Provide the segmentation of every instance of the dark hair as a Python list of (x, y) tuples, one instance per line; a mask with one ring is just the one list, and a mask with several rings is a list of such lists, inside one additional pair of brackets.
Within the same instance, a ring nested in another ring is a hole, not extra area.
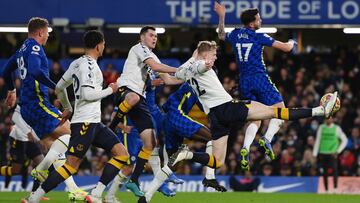
[(248, 9), (244, 11), (243, 11), (240, 18), (242, 23), (246, 26), (248, 25), (256, 19), (255, 17), (259, 12), (260, 11), (256, 8), (250, 8), (252, 9)]
[(149, 30), (157, 31), (156, 30), (156, 28), (152, 26), (145, 26), (141, 28), (140, 35), (144, 34)]
[(210, 51), (215, 49), (215, 50), (217, 49), (217, 45), (215, 41), (200, 41), (198, 44), (197, 49), (199, 54), (204, 53), (202, 52)]
[(30, 19), (28, 25), (28, 33), (34, 33), (40, 29), (43, 28), (45, 28), (49, 26), (48, 20), (44, 18), (36, 17), (34, 17)]
[(104, 37), (103, 33), (97, 30), (88, 30), (84, 35), (83, 40), (85, 47), (86, 48), (90, 49), (94, 48), (100, 43), (104, 41)]

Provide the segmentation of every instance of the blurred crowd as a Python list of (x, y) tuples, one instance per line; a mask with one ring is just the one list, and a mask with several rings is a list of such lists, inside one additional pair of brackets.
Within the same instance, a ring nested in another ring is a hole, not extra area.
[[(312, 51), (305, 53), (292, 54), (276, 52), (269, 54), (265, 51), (264, 59), (269, 74), (282, 96), (287, 107), (313, 107), (317, 106), (322, 95), (328, 92), (339, 91), (342, 105), (340, 111), (334, 115), (335, 123), (339, 124), (349, 139), (345, 150), (338, 155), (339, 169), (339, 175), (348, 176), (360, 176), (360, 90), (356, 81), (360, 79), (360, 50), (339, 47), (341, 48), (333, 48), (331, 52), (319, 53)], [(290, 122), (285, 122), (281, 129), (276, 135), (272, 143), (277, 160), (270, 161), (259, 148), (257, 141), (266, 131), (268, 122), (264, 121), (250, 150), (250, 174), (254, 175), (275, 176), (314, 176), (319, 174), (317, 158), (312, 155), (317, 129), (324, 120), (320, 118), (313, 118)], [(236, 62), (229, 45), (221, 43), (216, 69), (224, 88), (235, 98), (241, 99), (241, 94), (238, 90), (238, 76)], [(240, 168), (240, 151), (243, 144), (246, 125), (240, 126), (235, 126), (230, 135), (226, 163), (216, 173), (223, 175), (244, 175)], [(8, 137), (12, 125), (11, 116), (13, 110), (7, 108), (3, 101), (6, 97), (7, 89), (4, 80), (0, 78), (0, 158), (2, 166), (7, 163), (8, 151)], [(100, 149), (92, 148), (87, 152), (86, 157), (79, 170), (78, 175), (100, 175), (105, 164), (108, 160), (108, 156)], [(178, 174), (204, 174), (204, 167), (198, 164), (187, 162), (183, 162), (178, 170)], [(102, 100), (102, 121), (107, 125), (110, 121), (110, 117), (113, 110), (112, 100), (111, 96)], [(115, 81), (121, 74), (109, 64), (103, 71), (105, 85)], [(157, 101), (160, 107), (165, 101), (167, 97), (178, 88), (166, 86), (157, 89)], [(64, 72), (60, 64), (55, 56), (50, 72), (51, 79), (55, 82), (59, 80)], [(4, 58), (9, 57), (9, 50), (13, 50), (10, 43), (6, 43), (0, 35), (0, 56)], [(190, 114), (208, 126), (206, 115), (200, 112), (199, 108), (195, 107)], [(193, 142), (187, 142), (194, 151), (205, 151), (204, 144)], [(50, 98), (55, 106), (61, 108), (60, 104), (53, 91), (50, 91)], [(72, 91), (68, 90), (70, 99), (74, 99)], [(183, 62), (186, 59), (182, 56), (178, 58)], [(20, 84), (19, 79), (16, 83), (18, 89)]]

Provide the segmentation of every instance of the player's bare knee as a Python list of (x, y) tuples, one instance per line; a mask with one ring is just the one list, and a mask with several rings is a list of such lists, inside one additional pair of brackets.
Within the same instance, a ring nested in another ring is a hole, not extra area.
[(261, 124), (261, 120), (256, 121), (252, 122), (253, 123), (259, 128), (260, 128)]
[(77, 171), (80, 165), (82, 160), (75, 156), (69, 155), (68, 154), (65, 164), (66, 164), (70, 166)]
[(124, 166), (121, 170), (122, 174), (126, 176), (130, 176), (132, 172), (134, 167), (132, 166), (134, 165), (128, 165)]
[(140, 99), (139, 95), (138, 95), (134, 93), (128, 93), (130, 94), (126, 95), (126, 101), (127, 101), (129, 105), (134, 106), (140, 101)]
[(114, 145), (111, 151), (112, 152), (112, 156), (124, 156), (128, 157), (130, 156), (128, 152), (125, 148), (121, 143), (117, 143), (119, 144)]
[(67, 134), (71, 134), (70, 123), (71, 122), (67, 121), (65, 122), (61, 125), (56, 128), (54, 132), (60, 136)]

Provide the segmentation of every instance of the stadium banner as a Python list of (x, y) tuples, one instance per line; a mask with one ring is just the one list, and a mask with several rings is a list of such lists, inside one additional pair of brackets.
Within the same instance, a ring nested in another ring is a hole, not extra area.
[[(258, 191), (261, 192), (273, 193), (274, 192), (299, 192), (316, 193), (318, 190), (318, 183), (319, 177), (269, 177), (259, 176), (260, 180), (260, 183), (258, 187)], [(174, 185), (173, 183), (169, 183), (169, 187), (179, 192), (215, 192), (215, 190), (211, 188), (205, 188), (202, 184), (203, 176), (177, 176), (185, 181), (182, 185)], [(78, 185), (80, 187), (85, 190), (89, 190), (95, 187), (96, 184), (100, 177), (94, 176), (74, 176), (75, 181)], [(0, 191), (22, 191), (21, 178), (22, 177), (16, 176), (12, 178), (7, 188), (5, 186), (5, 182), (4, 177), (0, 177)], [(152, 180), (153, 176), (149, 175), (144, 175), (140, 177), (140, 183), (143, 190), (147, 190)], [(217, 178), (221, 184), (225, 186), (229, 191), (230, 187), (229, 184), (229, 180), (230, 176), (217, 176)], [(27, 191), (31, 191), (33, 183), (31, 178), (29, 176), (28, 181), (29, 181), (25, 189)], [(64, 183), (62, 183), (54, 190), (61, 191), (66, 190)], [(342, 183), (343, 176), (339, 179), (339, 183)], [(360, 192), (360, 187), (357, 187), (357, 192)], [(236, 176), (237, 180), (241, 178), (240, 176)], [(342, 192), (346, 192), (345, 188)], [(350, 188), (353, 190), (355, 188)], [(360, 178), (357, 179), (360, 181)], [(355, 179), (351, 177), (353, 180)]]
[[(85, 24), (89, 18), (103, 18), (106, 24), (128, 24), (135, 25), (152, 24), (175, 25), (217, 25), (218, 18), (213, 9), (214, 0), (161, 0), (151, 1), (147, 0), (125, 1), (103, 0), (79, 0), (75, 1), (71, 0), (39, 0), (35, 1), (21, 0), (14, 1), (6, 0), (0, 1), (0, 24), (23, 24), (27, 23), (30, 17), (37, 16), (45, 17), (50, 20), (56, 17), (68, 18), (72, 24)], [(311, 24), (315, 25), (334, 24), (360, 24), (360, 0), (267, 0), (222, 0), (221, 2), (225, 5), (227, 14), (225, 21), (227, 25), (238, 25), (240, 21), (240, 15), (243, 10), (251, 7), (255, 7), (259, 8), (263, 23), (267, 25), (307, 25)]]

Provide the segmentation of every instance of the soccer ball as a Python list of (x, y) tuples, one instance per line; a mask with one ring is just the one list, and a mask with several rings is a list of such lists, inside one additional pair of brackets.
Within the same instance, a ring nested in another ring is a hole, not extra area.
[[(330, 99), (333, 94), (332, 93), (328, 93), (326, 94), (321, 98), (320, 103), (321, 106), (325, 106), (325, 105)], [(332, 114), (336, 113), (340, 108), (341, 105), (339, 97), (338, 99), (337, 97), (335, 105), (333, 109)]]

